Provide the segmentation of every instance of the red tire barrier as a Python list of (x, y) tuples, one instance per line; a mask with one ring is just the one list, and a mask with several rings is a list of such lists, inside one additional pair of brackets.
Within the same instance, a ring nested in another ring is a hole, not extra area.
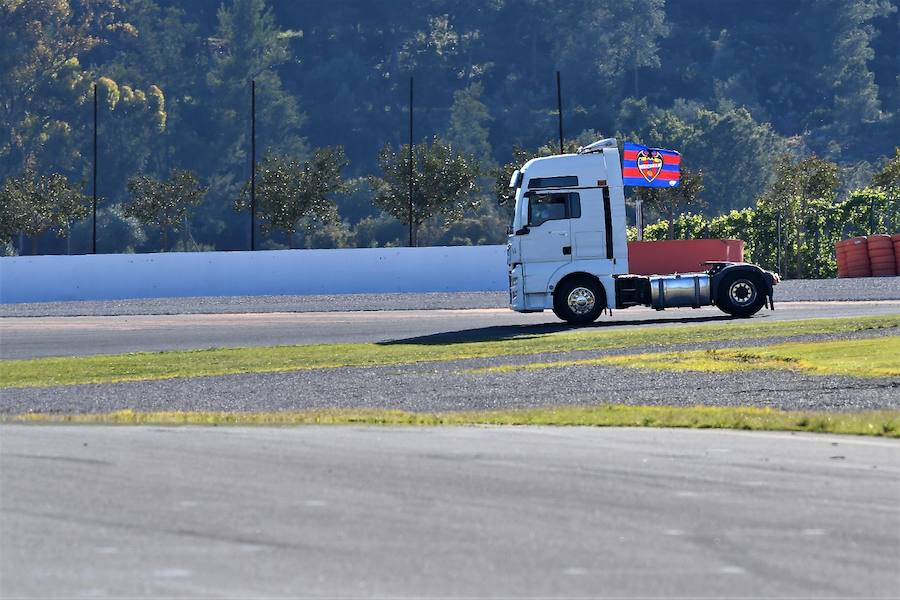
[(895, 234), (891, 236), (894, 248), (895, 260), (895, 267), (898, 274), (900, 274), (900, 234)]
[(884, 258), (894, 259), (895, 252), (892, 247), (890, 250), (886, 249), (878, 249), (872, 250), (871, 247), (868, 253), (870, 260), (874, 260)]
[(846, 246), (848, 277), (854, 278), (861, 277), (872, 277), (871, 265), (869, 260), (867, 239), (864, 237), (856, 237), (848, 240)]
[(866, 238), (867, 245), (869, 249), (882, 248), (892, 248), (893, 242), (890, 235), (883, 234), (869, 235)]
[(892, 276), (897, 276), (896, 256), (892, 236), (884, 234), (867, 235), (867, 244), (868, 256), (870, 263), (872, 275), (877, 277)]
[(844, 278), (848, 277), (847, 254), (847, 244), (848, 240), (839, 240), (835, 246), (835, 254), (838, 276), (840, 278)]

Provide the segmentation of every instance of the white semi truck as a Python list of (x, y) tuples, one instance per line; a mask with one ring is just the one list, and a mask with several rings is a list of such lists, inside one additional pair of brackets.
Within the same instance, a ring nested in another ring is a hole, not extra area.
[(532, 159), (513, 174), (509, 187), (515, 188), (515, 214), (508, 241), (509, 294), (510, 308), (519, 312), (539, 312), (550, 308), (561, 320), (578, 324), (594, 322), (603, 311), (645, 305), (658, 309), (712, 305), (733, 316), (749, 317), (765, 306), (773, 308), (773, 288), (779, 281), (778, 275), (748, 263), (709, 262), (707, 271), (646, 276), (629, 274), (626, 234), (626, 211), (620, 158), (616, 139), (605, 139), (581, 148), (575, 153)]

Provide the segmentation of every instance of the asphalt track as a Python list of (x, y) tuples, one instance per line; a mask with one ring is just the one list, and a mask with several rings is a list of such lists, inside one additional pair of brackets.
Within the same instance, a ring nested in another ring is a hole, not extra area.
[(846, 437), (716, 431), (562, 428), (135, 428), (1, 426), (0, 481), (0, 593), (4, 597), (566, 597), (835, 597), (896, 598), (900, 593), (900, 442)]
[[(381, 342), (430, 338), (448, 341), (480, 340), (570, 330), (550, 312), (523, 314), (500, 308), (477, 309), (280, 313), (141, 315), (54, 317), (0, 317), (0, 359), (223, 347), (233, 347), (350, 342)], [(761, 321), (900, 314), (900, 299), (862, 302), (779, 302), (774, 311), (763, 310), (753, 319)], [(673, 309), (662, 312), (636, 307), (603, 316), (592, 327), (650, 327), (683, 323), (714, 323), (732, 319), (714, 307), (698, 309)]]

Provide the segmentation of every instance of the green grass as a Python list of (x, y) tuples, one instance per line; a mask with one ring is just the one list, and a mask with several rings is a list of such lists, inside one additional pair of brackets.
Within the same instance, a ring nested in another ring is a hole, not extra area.
[(900, 376), (900, 335), (880, 338), (840, 341), (780, 344), (764, 348), (752, 348), (681, 352), (672, 352), (625, 356), (607, 357), (607, 363), (638, 368), (651, 368), (663, 370), (696, 371), (737, 371), (749, 369), (785, 369), (800, 370), (822, 375), (846, 375), (860, 377), (881, 377)]
[(530, 370), (582, 365), (602, 365), (675, 371), (728, 372), (755, 369), (781, 369), (800, 370), (822, 375), (847, 375), (859, 377), (881, 377), (900, 376), (900, 336), (888, 336), (869, 339), (778, 344), (766, 347), (762, 347), (634, 354), (565, 361), (541, 362), (522, 365), (507, 365), (470, 370), (469, 373), (508, 372), (521, 369)]
[(294, 412), (139, 412), (128, 410), (102, 414), (26, 414), (4, 418), (4, 422), (135, 425), (237, 425), (282, 426), (320, 424), (369, 425), (455, 426), (472, 425), (539, 425), (564, 426), (705, 428), (752, 430), (789, 431), (900, 437), (900, 411), (835, 412), (817, 411), (783, 411), (763, 408), (675, 407), (601, 405), (582, 407), (562, 407), (497, 411), (418, 413), (390, 410), (325, 410)]
[(528, 335), (499, 340), (424, 344), (330, 344), (196, 350), (0, 361), (0, 386), (5, 388), (166, 379), (172, 378), (357, 366), (388, 365), (541, 353), (636, 347), (658, 343), (675, 344), (849, 332), (900, 327), (900, 314), (879, 317), (780, 321), (761, 320), (684, 326), (593, 329), (538, 335)]

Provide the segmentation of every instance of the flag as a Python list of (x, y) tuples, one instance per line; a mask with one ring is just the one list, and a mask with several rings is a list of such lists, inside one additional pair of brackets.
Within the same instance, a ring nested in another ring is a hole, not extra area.
[(643, 145), (630, 142), (624, 142), (623, 167), (622, 172), (624, 185), (650, 187), (674, 187), (680, 184), (680, 165), (681, 155), (676, 151), (658, 148), (651, 148)]

